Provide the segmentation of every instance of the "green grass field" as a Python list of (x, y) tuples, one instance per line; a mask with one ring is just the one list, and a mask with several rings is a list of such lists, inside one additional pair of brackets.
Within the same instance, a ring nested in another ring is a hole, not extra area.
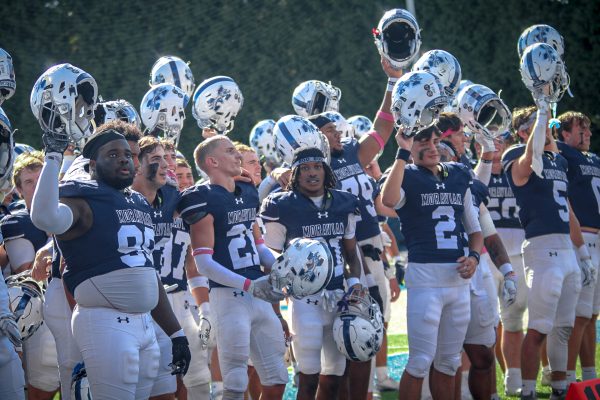
[[(408, 348), (407, 335), (391, 335), (388, 339), (388, 349), (390, 355), (397, 353), (403, 353), (408, 352)], [(510, 399), (519, 399), (519, 397), (507, 396), (504, 395), (503, 376), (500, 366), (496, 365), (496, 387), (501, 398)], [(538, 376), (537, 390), (538, 398), (541, 399), (546, 399), (550, 397), (551, 388), (542, 386), (540, 382), (540, 377)], [(381, 396), (381, 400), (390, 400), (398, 398), (398, 392), (384, 392)], [(596, 367), (600, 366), (600, 345), (596, 349)], [(577, 365), (577, 375), (580, 376), (581, 372), (579, 364)]]

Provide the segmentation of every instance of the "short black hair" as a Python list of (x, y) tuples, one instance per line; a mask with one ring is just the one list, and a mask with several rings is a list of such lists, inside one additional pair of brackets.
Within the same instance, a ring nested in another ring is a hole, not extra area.
[(439, 128), (435, 125), (431, 125), (431, 126), (422, 130), (418, 132), (417, 133), (414, 138), (415, 141), (426, 141), (430, 139), (433, 134), (434, 136), (434, 134), (439, 137), (441, 136), (441, 132)]

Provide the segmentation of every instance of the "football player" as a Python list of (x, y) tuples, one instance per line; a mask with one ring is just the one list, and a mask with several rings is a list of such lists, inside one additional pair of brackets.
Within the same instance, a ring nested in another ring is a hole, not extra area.
[(242, 168), (249, 172), (255, 186), (261, 185), (262, 177), (262, 166), (259, 160), (259, 158), (255, 150), (245, 144), (235, 142), (236, 149), (242, 156)]
[[(13, 171), (13, 184), (25, 203), (25, 208), (15, 211), (3, 218), (0, 224), (4, 243), (13, 273), (19, 273), (31, 269), (35, 258), (35, 252), (48, 243), (48, 235), (33, 224), (31, 219), (30, 212), (33, 197), (43, 164), (41, 152), (21, 154), (16, 160)], [(52, 399), (60, 384), (55, 341), (47, 325), (43, 323), (38, 329), (23, 345), (28, 393), (29, 398), (36, 399)]]
[(178, 184), (179, 190), (182, 191), (189, 187), (194, 186), (194, 180), (192, 171), (191, 167), (187, 161), (187, 160), (181, 158), (177, 158), (176, 167), (176, 176)]
[(251, 358), (262, 382), (262, 399), (278, 399), (282, 397), (288, 377), (284, 362), (285, 345), (280, 323), (269, 302), (276, 303), (283, 298), (282, 294), (273, 290), (271, 283), (261, 270), (261, 264), (267, 272), (276, 259), (263, 242), (255, 216), (259, 206), (257, 190), (252, 183), (236, 182), (235, 177), (241, 175), (241, 155), (228, 137), (219, 134), (200, 143), (195, 152), (196, 164), (200, 166), (209, 177), (209, 183), (192, 187), (183, 193), (178, 209), (184, 221), (189, 224), (194, 255), (198, 271), (209, 279), (211, 312), (218, 332), (217, 344), (224, 387), (223, 400), (242, 399), (248, 385), (247, 362)]
[[(428, 373), (433, 362), (433, 377), (439, 384), (432, 387), (433, 398), (448, 399), (454, 397), (454, 376), (460, 364), (460, 357), (469, 321), (470, 307), (469, 280), (476, 270), (479, 261), (483, 240), (477, 214), (470, 189), (471, 175), (465, 165), (454, 163), (439, 163), (440, 157), (438, 150), (441, 133), (437, 127), (432, 126), (418, 132), (414, 138), (405, 138), (402, 132), (395, 134), (399, 148), (389, 176), (383, 186), (382, 199), (384, 205), (395, 208), (400, 218), (408, 250), (408, 266), (405, 278), (408, 300), (407, 318), (408, 322), (409, 360), (400, 382), (399, 399), (419, 399), (424, 378)], [(467, 233), (469, 253), (465, 256), (466, 242), (462, 233)], [(406, 164), (410, 156), (415, 164)]]
[[(595, 269), (597, 270), (600, 262), (600, 243), (599, 239), (600, 225), (600, 159), (596, 154), (589, 152), (591, 135), (590, 124), (590, 119), (582, 113), (569, 111), (559, 116), (560, 126), (558, 130), (558, 148), (562, 156), (566, 158), (568, 165), (569, 188), (568, 194), (570, 203), (576, 216), (580, 223), (584, 241), (590, 254)], [(594, 354), (595, 354), (596, 319), (600, 309), (600, 284), (583, 287), (577, 303), (575, 324), (569, 343), (569, 353), (567, 365), (567, 383), (576, 382), (575, 369), (578, 354), (581, 360), (582, 380), (588, 380), (596, 377)]]
[[(265, 244), (277, 252), (282, 252), (292, 239), (306, 237), (322, 240), (327, 244), (334, 258), (335, 272), (324, 292), (298, 299), (291, 299), (293, 347), (299, 373), (298, 399), (337, 398), (341, 378), (346, 366), (346, 359), (336, 346), (333, 336), (333, 324), (337, 314), (335, 305), (342, 298), (344, 290), (343, 277), (351, 290), (361, 290), (362, 286), (359, 281), (361, 270), (360, 254), (356, 248), (356, 223), (359, 218), (358, 198), (344, 191), (334, 190), (336, 179), (321, 150), (314, 148), (306, 148), (294, 154), (291, 179), (287, 191), (271, 194), (263, 203), (260, 214), (266, 229)], [(349, 269), (345, 270), (344, 265), (349, 264)]]
[(441, 139), (450, 143), (456, 152), (456, 155), (461, 163), (467, 166), (471, 166), (471, 160), (467, 152), (468, 147), (470, 143), (470, 134), (467, 134), (464, 130), (464, 124), (456, 113), (450, 112), (445, 112), (439, 115), (440, 117), (436, 125), (441, 132)]
[(151, 319), (155, 319), (172, 341), (173, 373), (185, 373), (189, 364), (190, 354), (185, 336), (170, 306), (163, 287), (154, 269), (151, 251), (154, 243), (154, 230), (147, 202), (141, 195), (128, 189), (133, 181), (135, 171), (130, 146), (119, 129), (107, 128), (97, 130), (84, 147), (82, 155), (89, 160), (90, 180), (73, 180), (64, 182), (58, 189), (58, 175), (62, 155), (68, 144), (67, 138), (59, 132), (44, 131), (45, 163), (34, 196), (31, 218), (39, 228), (55, 234), (66, 264), (63, 276), (66, 291), (77, 302), (72, 319), (73, 336), (83, 355), (92, 396), (128, 399), (149, 397), (158, 368), (160, 353)]
[[(576, 218), (569, 205), (567, 195), (568, 186), (567, 161), (560, 155), (550, 131), (547, 127), (549, 106), (545, 99), (536, 99), (537, 111), (532, 133), (527, 137), (527, 144), (514, 146), (504, 153), (502, 160), (504, 170), (519, 207), (519, 218), (525, 231), (525, 241), (523, 245), (523, 262), (528, 275), (528, 300), (529, 322), (521, 353), (521, 362), (523, 383), (521, 396), (524, 400), (536, 398), (535, 388), (540, 359), (540, 348), (546, 336), (548, 356), (552, 372), (552, 399), (564, 398), (566, 391), (567, 345), (575, 321), (575, 308), (582, 281), (577, 259), (589, 261), (589, 254), (581, 236)], [(589, 284), (592, 276), (584, 276), (584, 284)], [(573, 250), (573, 243), (578, 249), (578, 257)], [(571, 243), (570, 231), (574, 239)]]

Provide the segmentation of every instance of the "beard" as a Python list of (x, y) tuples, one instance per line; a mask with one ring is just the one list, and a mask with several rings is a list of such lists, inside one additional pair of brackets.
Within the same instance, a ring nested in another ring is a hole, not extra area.
[(99, 181), (104, 183), (113, 188), (117, 190), (122, 190), (132, 185), (134, 178), (134, 170), (132, 166), (130, 169), (131, 173), (129, 177), (125, 178), (120, 178), (116, 176), (110, 176), (112, 175), (107, 173), (101, 168), (96, 168), (96, 179)]

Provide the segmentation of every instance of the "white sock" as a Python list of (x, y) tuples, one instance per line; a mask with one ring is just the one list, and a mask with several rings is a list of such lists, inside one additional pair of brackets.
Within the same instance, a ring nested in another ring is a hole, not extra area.
[(215, 394), (216, 393), (222, 393), (224, 388), (223, 383), (222, 381), (213, 381), (211, 384), (211, 393)]
[(582, 367), (582, 380), (584, 381), (594, 379), (598, 378), (597, 377), (596, 371), (595, 367)]
[(566, 390), (567, 385), (567, 381), (566, 380), (562, 380), (560, 381), (553, 381), (551, 382), (551, 386), (553, 390)]
[(524, 379), (522, 385), (522, 396), (524, 395), (535, 394), (536, 392), (536, 381), (534, 380), (528, 380)]
[(512, 393), (515, 393), (518, 389), (522, 387), (522, 383), (521, 368), (508, 368), (507, 372), (505, 376), (505, 386), (507, 390)]
[(566, 382), (569, 384), (575, 382), (576, 382), (576, 371), (572, 370), (568, 370), (566, 373)]
[(377, 380), (381, 382), (381, 381), (385, 380), (388, 376), (388, 367), (386, 366), (379, 366), (381, 367), (376, 367), (376, 372)]

